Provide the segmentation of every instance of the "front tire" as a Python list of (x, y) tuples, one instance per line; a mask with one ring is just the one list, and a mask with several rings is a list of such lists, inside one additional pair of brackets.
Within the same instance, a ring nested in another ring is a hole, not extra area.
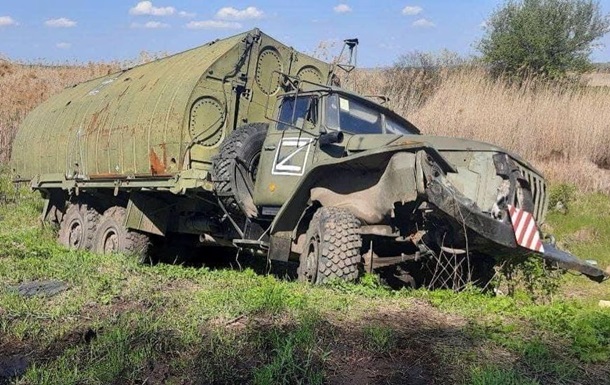
[(301, 254), (298, 275), (300, 281), (321, 284), (337, 279), (348, 281), (355, 281), (358, 277), (362, 261), (361, 252), (362, 240), (358, 230), (361, 222), (348, 210), (335, 207), (320, 207), (313, 216), (306, 234), (306, 245)]

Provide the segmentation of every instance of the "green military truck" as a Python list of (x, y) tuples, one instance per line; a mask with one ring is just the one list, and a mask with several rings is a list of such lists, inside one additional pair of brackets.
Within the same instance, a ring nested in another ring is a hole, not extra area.
[(162, 239), (195, 247), (218, 245), (256, 251), (275, 261), (299, 260), (299, 279), (318, 284), (333, 279), (355, 280), (363, 270), (397, 266), (405, 280), (415, 285), (434, 284), (446, 286), (485, 278), (500, 258), (535, 254), (562, 267), (576, 270), (599, 282), (608, 277), (602, 270), (542, 241), (538, 226), (543, 222), (547, 205), (546, 184), (541, 174), (522, 158), (492, 145), (469, 140), (421, 135), (416, 127), (384, 105), (338, 87), (337, 67), (295, 51), (257, 29), (68, 88), (30, 113), (15, 137), (11, 163), (19, 181), (27, 180), (45, 199), (43, 218), (59, 224), (59, 241), (69, 247), (102, 253), (121, 252), (143, 256)]

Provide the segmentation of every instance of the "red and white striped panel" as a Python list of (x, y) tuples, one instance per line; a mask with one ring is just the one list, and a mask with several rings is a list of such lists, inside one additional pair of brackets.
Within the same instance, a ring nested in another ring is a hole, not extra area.
[(544, 253), (544, 248), (540, 238), (539, 230), (537, 226), (536, 222), (531, 213), (515, 207), (511, 205), (508, 205), (508, 209), (515, 234), (517, 244), (523, 247), (537, 252)]

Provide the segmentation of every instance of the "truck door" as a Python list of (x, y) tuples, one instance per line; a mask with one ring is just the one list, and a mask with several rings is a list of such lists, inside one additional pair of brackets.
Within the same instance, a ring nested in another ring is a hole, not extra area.
[(261, 208), (262, 215), (275, 215), (279, 208), (290, 196), (302, 177), (312, 164), (319, 130), (317, 125), (319, 120), (319, 98), (315, 95), (286, 96), (281, 100), (276, 121), (271, 123), (263, 146), (255, 184), (254, 203)]

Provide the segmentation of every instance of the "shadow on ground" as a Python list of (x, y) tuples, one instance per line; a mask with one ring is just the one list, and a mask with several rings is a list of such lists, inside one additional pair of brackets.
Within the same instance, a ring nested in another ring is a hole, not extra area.
[[(214, 270), (239, 270), (250, 269), (260, 275), (272, 275), (278, 279), (291, 281), (298, 280), (297, 268), (298, 270), (298, 261), (272, 261), (263, 256), (258, 256), (246, 251), (239, 251), (233, 248), (213, 247), (206, 247), (187, 251), (162, 249), (159, 253), (151, 258), (152, 264), (162, 263), (182, 265), (188, 267), (201, 268), (205, 267)], [(396, 265), (373, 270), (388, 287), (396, 290), (407, 287), (412, 287), (411, 282), (403, 280), (396, 274)]]

